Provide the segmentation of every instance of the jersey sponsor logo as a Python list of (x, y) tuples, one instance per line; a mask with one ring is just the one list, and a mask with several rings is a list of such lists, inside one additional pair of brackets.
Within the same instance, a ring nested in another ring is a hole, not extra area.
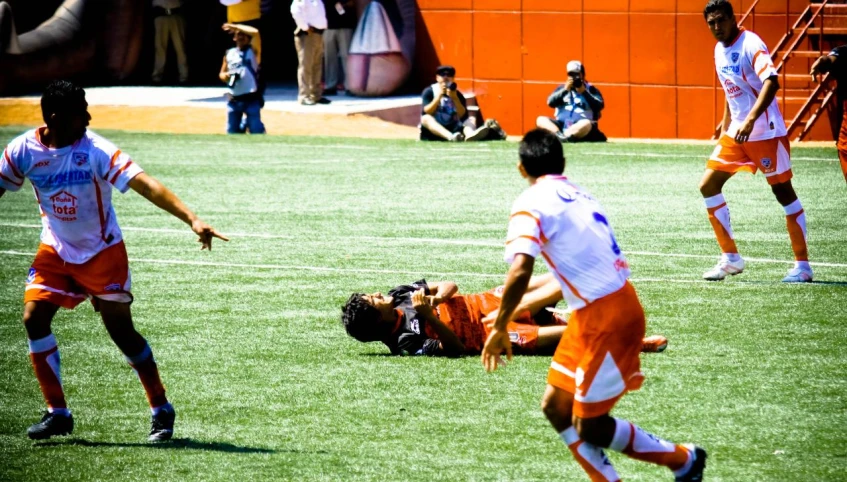
[(726, 74), (731, 74), (740, 75), (741, 73), (741, 67), (737, 65), (725, 65), (720, 68), (721, 73)]
[(629, 266), (627, 261), (623, 259), (617, 259), (614, 264), (614, 266), (617, 271), (628, 270)]
[(104, 287), (104, 291), (121, 291), (121, 285), (118, 283), (114, 283), (107, 285)]
[(71, 194), (65, 191), (62, 191), (50, 197), (52, 204), (52, 212), (55, 218), (64, 221), (75, 221), (77, 218), (77, 198)]
[(91, 181), (91, 175), (89, 171), (79, 170), (72, 170), (66, 172), (44, 176), (31, 176), (30, 181), (38, 187), (44, 189), (48, 189), (54, 187), (69, 186), (73, 185), (86, 184)]
[(38, 162), (33, 165), (33, 168), (45, 167), (49, 166), (50, 162), (49, 160), (44, 160)]
[(79, 167), (87, 163), (88, 161), (88, 157), (87, 153), (81, 152), (74, 152), (72, 155), (73, 162)]
[(416, 319), (412, 319), (409, 326), (410, 330), (416, 333), (416, 334), (420, 334), (420, 330), (419, 321)]
[(740, 55), (738, 52), (732, 52), (731, 57), (731, 59), (733, 63), (737, 63)]
[(36, 273), (36, 269), (31, 267), (29, 270), (25, 283), (30, 284), (34, 282)]
[(729, 78), (724, 81), (724, 86), (726, 93), (729, 98), (733, 98), (741, 96), (743, 93), (742, 89), (731, 81)]

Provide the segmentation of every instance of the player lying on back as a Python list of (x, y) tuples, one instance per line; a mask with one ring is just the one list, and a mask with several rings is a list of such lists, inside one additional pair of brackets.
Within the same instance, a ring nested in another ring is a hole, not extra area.
[[(470, 294), (459, 294), (457, 284), (451, 281), (429, 283), (422, 279), (411, 284), (397, 286), (384, 295), (378, 292), (373, 294), (353, 293), (342, 308), (342, 322), (348, 334), (361, 342), (381, 341), (396, 355), (456, 356), (480, 353), (501, 304), (502, 286), (482, 293)], [(567, 324), (566, 318), (546, 310), (562, 299), (561, 290), (551, 273), (532, 277), (526, 293), (507, 328), (513, 348), (520, 354), (551, 354), (561, 338)], [(656, 335), (644, 339), (642, 352), (661, 352), (667, 347), (667, 340), (664, 336)]]

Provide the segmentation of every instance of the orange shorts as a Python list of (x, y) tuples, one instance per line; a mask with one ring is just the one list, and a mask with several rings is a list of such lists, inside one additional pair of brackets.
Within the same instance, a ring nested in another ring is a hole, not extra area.
[(610, 412), (615, 403), (626, 391), (639, 389), (643, 381), (639, 357), (645, 332), (645, 318), (642, 306), (632, 285), (628, 281), (620, 290), (597, 300), (585, 307), (574, 312), (555, 352), (548, 375), (548, 384), (574, 394), (573, 413), (582, 418), (596, 417)]
[(92, 296), (105, 300), (128, 303), (132, 301), (131, 289), (131, 278), (125, 246), (122, 241), (105, 249), (83, 264), (66, 263), (51, 246), (40, 244), (26, 281), (26, 289), (24, 297), (24, 303), (32, 301), (45, 301), (68, 309), (72, 309)]
[(770, 185), (783, 183), (793, 178), (790, 159), (790, 146), (787, 136), (766, 140), (756, 141), (750, 141), (740, 144), (727, 135), (722, 135), (718, 143), (707, 162), (706, 168), (718, 171), (733, 173), (744, 171), (754, 173), (758, 170), (764, 173), (766, 179)]

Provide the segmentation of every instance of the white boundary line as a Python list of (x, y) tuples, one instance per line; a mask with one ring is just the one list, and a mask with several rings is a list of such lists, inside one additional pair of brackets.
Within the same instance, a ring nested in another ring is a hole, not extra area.
[[(143, 258), (129, 258), (129, 262), (165, 265), (204, 266), (222, 268), (243, 268), (273, 270), (294, 270), (320, 272), (353, 273), (386, 274), (394, 274), (416, 276), (421, 276), (421, 271), (356, 268), (340, 268), (294, 265), (258, 264), (230, 263), (176, 260), (162, 260)], [(463, 277), (505, 279), (506, 273), (494, 274), (467, 272), (427, 272), (428, 276), (448, 279), (455, 277)], [(685, 284), (709, 284), (710, 282), (698, 279), (674, 279), (652, 278), (630, 278), (634, 282), (680, 283)], [(5, 250), (0, 250), (0, 255), (35, 257), (33, 253)]]
[[(377, 241), (383, 241), (403, 243), (423, 243), (449, 245), (455, 245), (503, 248), (504, 242), (494, 242), (454, 239), (428, 238), (399, 237), (359, 236), (338, 236), (337, 239), (372, 242)], [(703, 255), (679, 253), (667, 253), (643, 251), (626, 251), (626, 255), (648, 256), (678, 258), (715, 259), (717, 255)], [(225, 234), (232, 239), (239, 238), (280, 239), (300, 239), (300, 237), (292, 235), (278, 235), (259, 233), (233, 233), (229, 232)], [(146, 232), (187, 235), (188, 231), (183, 229), (124, 227), (120, 227), (124, 231)], [(764, 258), (745, 258), (745, 260), (759, 263), (792, 264), (793, 260), (783, 260)], [(809, 264), (813, 266), (841, 268), (847, 268), (847, 263), (817, 262), (813, 261)], [(11, 227), (41, 229), (41, 225), (6, 223), (0, 222), (0, 227)], [(0, 250), (0, 254), (6, 252)], [(249, 267), (254, 265), (244, 265)], [(335, 268), (325, 268), (330, 270)]]

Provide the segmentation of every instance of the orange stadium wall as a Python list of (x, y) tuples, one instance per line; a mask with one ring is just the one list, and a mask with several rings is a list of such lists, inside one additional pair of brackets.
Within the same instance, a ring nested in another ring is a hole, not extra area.
[[(723, 114), (724, 92), (717, 87), (713, 58), (714, 41), (701, 14), (706, 0), (418, 0), (416, 76), (424, 84), (429, 82), (438, 63), (455, 65), (460, 90), (474, 92), (484, 117), (497, 119), (507, 132), (516, 134), (534, 127), (537, 115), (553, 115), (546, 103), (547, 96), (566, 78), (565, 63), (573, 58), (583, 60), (587, 79), (602, 90), (606, 103), (599, 126), (609, 137), (709, 139)], [(754, 18), (746, 20), (745, 27), (758, 33), (772, 49), (810, 1), (792, 0), (759, 0)], [(833, 139), (827, 118), (820, 119), (809, 139)], [(809, 59), (789, 61), (787, 73), (808, 73)], [(733, 2), (738, 18), (749, 8), (753, 0), (737, 0)], [(787, 106), (787, 118), (797, 107)]]

